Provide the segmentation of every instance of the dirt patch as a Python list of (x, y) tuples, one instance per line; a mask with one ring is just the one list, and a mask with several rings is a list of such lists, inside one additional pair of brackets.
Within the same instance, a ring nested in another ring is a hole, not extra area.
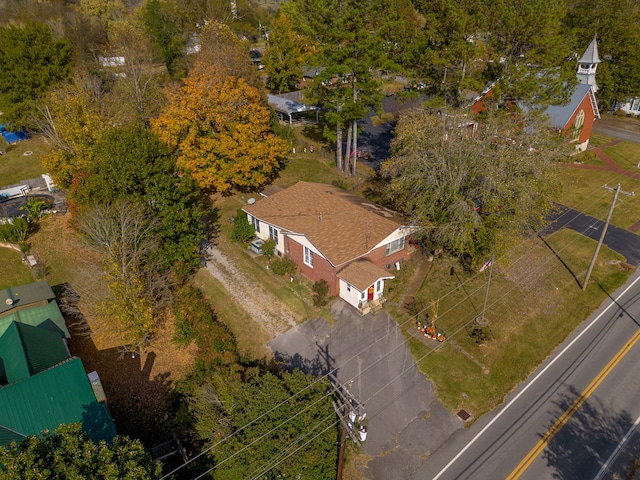
[(108, 318), (97, 315), (82, 306), (89, 303), (87, 297), (99, 297), (104, 286), (99, 273), (99, 257), (80, 242), (75, 233), (68, 225), (69, 215), (62, 217), (48, 217), (44, 219), (36, 235), (29, 239), (33, 249), (45, 262), (49, 270), (47, 278), (52, 286), (68, 283), (80, 296), (80, 308), (84, 315), (82, 319), (66, 317), (72, 337), (69, 341), (70, 354), (81, 358), (87, 372), (97, 371), (103, 383), (109, 406), (119, 434), (140, 438), (149, 447), (171, 438), (172, 420), (169, 410), (175, 382), (184, 377), (191, 367), (195, 359), (196, 347), (192, 345), (183, 349), (177, 348), (171, 341), (174, 331), (173, 322), (169, 319), (160, 325), (147, 350), (135, 355), (125, 351), (117, 334), (109, 325)]
[(206, 267), (213, 277), (222, 283), (230, 294), (251, 316), (255, 322), (259, 325), (273, 338), (296, 326), (296, 317), (291, 310), (274, 296), (268, 292), (257, 282), (242, 272), (216, 247), (210, 246), (207, 252), (208, 256)]

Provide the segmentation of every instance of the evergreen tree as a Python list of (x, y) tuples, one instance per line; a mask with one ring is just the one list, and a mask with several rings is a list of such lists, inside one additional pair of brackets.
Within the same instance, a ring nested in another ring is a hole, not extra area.
[(54, 39), (48, 26), (40, 23), (29, 23), (22, 27), (16, 26), (0, 27), (0, 111), (3, 112), (2, 122), (10, 125), (14, 129), (20, 129), (31, 125), (30, 117), (33, 111), (33, 102), (43, 97), (52, 86), (69, 77), (72, 67), (72, 50), (68, 41)]
[(58, 426), (55, 433), (39, 437), (30, 437), (18, 445), (13, 444), (7, 448), (0, 448), (0, 480), (70, 479), (90, 478), (110, 480), (149, 480), (158, 479), (162, 476), (161, 465), (153, 461), (140, 442), (123, 437), (116, 437), (109, 446), (104, 442), (95, 443), (82, 431), (81, 424), (76, 424)]

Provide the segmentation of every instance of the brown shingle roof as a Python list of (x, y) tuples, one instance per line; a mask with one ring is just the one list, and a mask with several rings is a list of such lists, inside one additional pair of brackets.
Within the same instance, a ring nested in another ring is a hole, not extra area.
[(351, 263), (338, 273), (338, 277), (352, 285), (360, 291), (364, 291), (375, 282), (382, 278), (389, 279), (394, 278), (394, 276), (382, 268), (381, 268), (366, 260), (360, 260)]
[(289, 232), (304, 234), (332, 264), (337, 266), (367, 253), (376, 245), (402, 225), (401, 217), (396, 213), (331, 185), (306, 182), (298, 182), (297, 184), (243, 208), (244, 211), (257, 218)]

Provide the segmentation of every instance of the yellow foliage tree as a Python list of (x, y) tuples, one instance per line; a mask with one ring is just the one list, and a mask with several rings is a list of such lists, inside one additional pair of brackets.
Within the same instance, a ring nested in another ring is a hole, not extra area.
[(190, 174), (202, 189), (228, 194), (233, 190), (247, 191), (259, 189), (273, 180), (284, 165), (288, 144), (270, 131), (270, 112), (257, 89), (248, 85), (243, 79), (229, 76), (214, 66), (199, 65), (185, 80), (182, 86), (169, 92), (169, 102), (163, 113), (151, 122), (153, 129), (162, 141), (177, 151), (179, 169)]
[(91, 159), (93, 144), (108, 126), (99, 79), (85, 72), (79, 72), (74, 75), (73, 81), (51, 92), (45, 102), (38, 107), (37, 125), (46, 137), (52, 151), (42, 158), (43, 167), (52, 174), (57, 184), (65, 188), (69, 188), (75, 175), (85, 170)]

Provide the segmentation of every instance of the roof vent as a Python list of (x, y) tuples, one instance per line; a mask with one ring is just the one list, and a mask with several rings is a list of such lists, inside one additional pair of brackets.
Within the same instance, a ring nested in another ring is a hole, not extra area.
[(256, 201), (256, 199), (252, 197), (250, 198), (249, 198), (247, 202), (249, 205), (253, 205)]

